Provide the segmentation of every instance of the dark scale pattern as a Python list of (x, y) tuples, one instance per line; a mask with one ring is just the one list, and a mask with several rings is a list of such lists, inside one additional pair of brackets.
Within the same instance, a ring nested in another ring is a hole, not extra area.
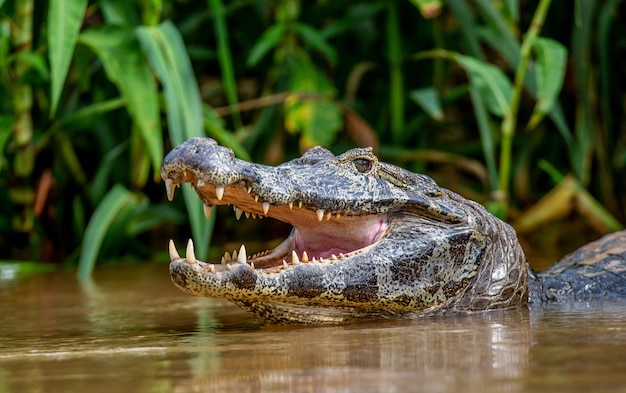
[[(553, 265), (546, 271), (539, 274), (538, 276), (548, 293), (548, 297), (557, 301), (588, 300), (600, 298), (626, 298), (626, 230), (607, 235), (600, 239), (590, 243), (565, 257), (559, 262)], [(534, 292), (530, 300), (536, 302), (538, 297)]]
[(248, 264), (235, 264), (229, 268), (177, 259), (170, 264), (171, 277), (176, 286), (192, 295), (228, 298), (267, 323), (325, 323), (374, 318), (412, 318), (439, 313), (476, 311), (523, 306), (527, 302), (578, 300), (594, 297), (626, 296), (626, 231), (612, 234), (573, 253), (547, 271), (537, 275), (529, 268), (514, 231), (511, 227), (490, 214), (481, 206), (439, 186), (431, 179), (379, 161), (370, 149), (354, 149), (338, 156), (320, 147), (311, 149), (301, 157), (274, 167), (245, 162), (234, 157), (232, 151), (207, 138), (194, 138), (172, 150), (165, 159), (161, 169), (162, 178), (177, 185), (182, 182), (194, 182), (205, 203), (216, 195), (214, 186), (200, 192), (198, 184), (202, 182), (224, 187), (250, 188), (259, 201), (279, 205), (299, 202), (306, 209), (356, 216), (381, 216), (388, 225), (385, 235), (376, 243), (339, 260), (271, 267), (272, 272), (252, 269)]

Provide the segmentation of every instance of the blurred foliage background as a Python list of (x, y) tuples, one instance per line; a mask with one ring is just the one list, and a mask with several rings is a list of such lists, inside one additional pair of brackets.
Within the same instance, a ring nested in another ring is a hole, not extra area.
[(201, 204), (185, 186), (184, 197), (167, 204), (158, 171), (163, 156), (173, 146), (192, 136), (207, 135), (232, 148), (240, 158), (275, 164), (298, 155), (310, 146), (323, 145), (338, 153), (353, 146), (373, 146), (383, 159), (432, 176), (442, 185), (478, 201), (515, 226), (523, 240), (535, 246), (570, 249), (603, 233), (620, 229), (626, 220), (626, 8), (623, 1), (427, 0), (377, 0), (354, 2), (279, 0), (141, 0), (133, 3), (125, 0), (0, 0), (0, 245), (0, 260), (78, 263), (80, 276), (89, 276), (96, 260), (160, 258), (154, 253), (165, 249), (168, 235), (180, 240), (193, 235), (199, 258), (210, 257), (209, 243), (214, 231), (220, 242), (252, 237), (264, 243), (285, 228), (260, 231), (259, 223), (233, 223), (233, 214), (205, 220)]

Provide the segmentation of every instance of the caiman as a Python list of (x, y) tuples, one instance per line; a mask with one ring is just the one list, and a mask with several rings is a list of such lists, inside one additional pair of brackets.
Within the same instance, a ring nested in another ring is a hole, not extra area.
[(314, 147), (300, 157), (274, 167), (244, 161), (236, 158), (231, 150), (208, 138), (193, 138), (173, 149), (164, 160), (160, 171), (170, 200), (182, 182), (190, 183), (203, 203), (207, 215), (213, 205), (232, 205), (236, 216), (267, 216), (291, 224), (293, 228), (288, 237), (274, 249), (249, 256), (244, 245), (232, 254), (227, 252), (218, 263), (205, 263), (195, 257), (193, 243), (189, 241), (184, 259), (180, 257), (174, 244), (170, 241), (170, 273), (175, 286), (193, 295), (228, 299), (267, 323), (335, 323), (365, 319), (412, 318), (436, 314), (522, 307), (530, 303), (576, 301), (598, 298), (617, 298), (626, 296), (626, 231), (613, 233), (576, 251), (543, 272), (535, 274), (529, 265), (513, 228), (491, 214), (482, 206), (438, 185), (429, 177), (380, 161), (370, 148), (356, 148), (337, 156), (322, 147)]

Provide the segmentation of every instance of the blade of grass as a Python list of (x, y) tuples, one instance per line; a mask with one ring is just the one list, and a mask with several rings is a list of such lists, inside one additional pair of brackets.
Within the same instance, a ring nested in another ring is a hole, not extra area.
[[(499, 192), (508, 197), (511, 169), (513, 138), (515, 134), (517, 121), (517, 117), (528, 64), (530, 57), (533, 43), (536, 39), (543, 25), (551, 0), (541, 0), (535, 11), (531, 24), (524, 39), (521, 46), (520, 59), (515, 75), (513, 89), (512, 93), (509, 97), (509, 103), (508, 110), (505, 112), (501, 127), (501, 133), (502, 137), (501, 141), (499, 175)], [(503, 201), (506, 213), (507, 201)]]
[(402, 52), (401, 45), (402, 39), (400, 33), (400, 19), (398, 13), (398, 0), (391, 0), (387, 9), (386, 30), (386, 36), (388, 55), (390, 78), (390, 91), (389, 108), (391, 116), (390, 128), (391, 128), (392, 139), (397, 142), (401, 142), (403, 137), (404, 125), (404, 79), (402, 67)]
[[(169, 135), (173, 145), (179, 145), (185, 140), (195, 136), (204, 136), (202, 106), (200, 94), (188, 54), (181, 36), (175, 26), (170, 22), (165, 22), (153, 27), (137, 27), (137, 33), (144, 51), (157, 76), (163, 87), (165, 97)], [(190, 189), (183, 187), (183, 195), (189, 218), (197, 255), (202, 259), (207, 257), (214, 221), (215, 214), (207, 221), (204, 216), (202, 204)]]
[[(501, 70), (477, 58), (461, 55), (455, 52), (438, 49), (418, 53), (414, 58), (419, 59), (434, 57), (456, 61), (467, 72), (471, 82), (469, 90), (473, 105), (474, 113), (476, 117), (481, 138), (481, 142), (489, 175), (489, 183), (497, 201), (503, 196), (497, 194), (498, 174), (495, 162), (495, 144), (493, 140), (493, 132), (489, 121), (488, 110), (499, 115), (504, 112), (508, 104), (507, 100), (510, 95), (511, 87), (510, 83)], [(500, 209), (494, 205), (491, 211), (495, 214), (500, 214)]]
[(516, 67), (520, 57), (519, 44), (515, 34), (511, 30), (510, 26), (499, 11), (494, 6), (495, 3), (489, 0), (476, 0), (480, 11), (486, 22), (488, 28), (493, 31), (497, 32), (497, 36), (504, 42), (499, 47), (501, 51), (500, 53), (512, 67)]
[[(489, 116), (483, 98), (476, 87), (470, 86), (470, 93), (474, 114), (476, 118), (489, 179), (490, 190), (495, 193), (499, 185), (498, 174), (495, 157), (495, 144), (493, 136), (493, 131), (489, 120)], [(448, 0), (447, 3), (455, 15), (459, 23), (462, 38), (465, 43), (466, 50), (472, 56), (480, 60), (484, 60), (484, 55), (481, 49), (480, 41), (477, 33), (478, 31), (474, 18), (474, 14), (466, 1), (462, 0)], [(499, 216), (501, 215), (494, 206), (490, 211)], [(495, 200), (499, 199), (499, 195), (495, 194)]]
[(323, 54), (326, 59), (331, 65), (335, 65), (338, 59), (338, 55), (333, 47), (327, 43), (324, 37), (319, 30), (317, 30), (308, 25), (301, 23), (295, 23), (294, 26), (295, 31), (300, 35), (304, 43), (308, 44), (311, 48), (316, 50)]
[(158, 176), (160, 166), (163, 155), (163, 146), (157, 89), (148, 64), (140, 49), (134, 30), (126, 27), (105, 25), (84, 31), (79, 38), (79, 42), (89, 47), (101, 60), (108, 78), (117, 86), (126, 101), (127, 110), (138, 128), (146, 147), (146, 152), (150, 158), (156, 176)]
[(117, 184), (107, 193), (94, 212), (86, 228), (85, 233), (81, 247), (81, 252), (77, 274), (80, 279), (84, 280), (89, 278), (93, 271), (99, 251), (105, 236), (109, 228), (117, 216), (119, 211), (130, 205), (139, 203), (140, 199), (138, 195), (132, 193), (119, 184)]
[(591, 56), (593, 52), (593, 42), (591, 38), (595, 30), (593, 22), (594, 9), (596, 1), (581, 0), (577, 2), (580, 8), (579, 12), (580, 22), (575, 26), (571, 45), (577, 96), (575, 135), (578, 143), (575, 154), (576, 174), (581, 183), (586, 186), (589, 182), (591, 173), (593, 146), (595, 142), (593, 119), (594, 104), (590, 101), (593, 97), (590, 93), (593, 81)]
[(616, 189), (617, 183), (613, 180), (612, 167), (615, 163), (616, 149), (612, 143), (615, 139), (615, 131), (614, 126), (618, 117), (613, 113), (614, 103), (613, 97), (619, 97), (620, 93), (614, 94), (617, 90), (613, 81), (617, 70), (620, 66), (616, 62), (612, 62), (613, 49), (611, 36), (616, 18), (618, 5), (624, 0), (613, 0), (607, 2), (601, 7), (598, 18), (598, 33), (596, 37), (596, 44), (599, 62), (600, 96), (601, 120), (604, 126), (604, 131), (600, 136), (597, 147), (598, 167), (598, 182), (601, 186), (605, 205), (611, 212), (620, 210)]
[[(226, 25), (226, 21), (224, 5), (221, 0), (208, 0), (209, 6), (211, 7), (217, 41), (217, 53), (223, 80), (223, 84), (228, 102), (231, 106), (236, 105), (238, 101), (237, 90), (237, 86), (230, 48), (228, 40), (228, 31)], [(244, 128), (239, 111), (234, 111), (233, 113), (235, 128), (238, 130)]]
[(51, 102), (50, 109), (50, 117), (53, 118), (56, 112), (58, 106), (61, 93), (71, 61), (84, 15), (87, 5), (87, 0), (76, 0), (72, 1), (56, 0), (50, 0), (48, 12), (48, 50), (51, 73), (50, 98)]
[(447, 0), (446, 3), (450, 8), (454, 14), (459, 24), (462, 39), (465, 44), (465, 48), (468, 54), (479, 59), (484, 60), (484, 56), (482, 52), (479, 38), (477, 32), (479, 32), (474, 19), (474, 15), (466, 0)]
[[(490, 189), (492, 192), (496, 192), (498, 183), (498, 176), (495, 158), (495, 143), (493, 139), (493, 131), (490, 122), (488, 112), (485, 105), (484, 100), (476, 87), (470, 86), (469, 92), (471, 97), (474, 114), (477, 122), (484, 156), (488, 174)], [(496, 214), (496, 211), (490, 210), (492, 213)], [(499, 199), (497, 194), (495, 199)]]
[(253, 67), (259, 63), (260, 61), (267, 53), (278, 45), (286, 32), (286, 25), (283, 23), (278, 23), (269, 27), (261, 36), (250, 50), (247, 58), (246, 65), (249, 67)]

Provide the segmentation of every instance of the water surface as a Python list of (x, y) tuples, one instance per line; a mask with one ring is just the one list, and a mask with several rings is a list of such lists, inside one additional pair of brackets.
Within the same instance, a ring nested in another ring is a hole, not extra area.
[(18, 279), (0, 278), (0, 392), (289, 392), (564, 392), (569, 391), (626, 392), (626, 302), (585, 303), (404, 321), (384, 321), (331, 326), (264, 326), (226, 301), (191, 297), (178, 291), (170, 282), (166, 264), (145, 264), (131, 267), (107, 267), (96, 271), (92, 285), (79, 285), (72, 272), (49, 273)]

